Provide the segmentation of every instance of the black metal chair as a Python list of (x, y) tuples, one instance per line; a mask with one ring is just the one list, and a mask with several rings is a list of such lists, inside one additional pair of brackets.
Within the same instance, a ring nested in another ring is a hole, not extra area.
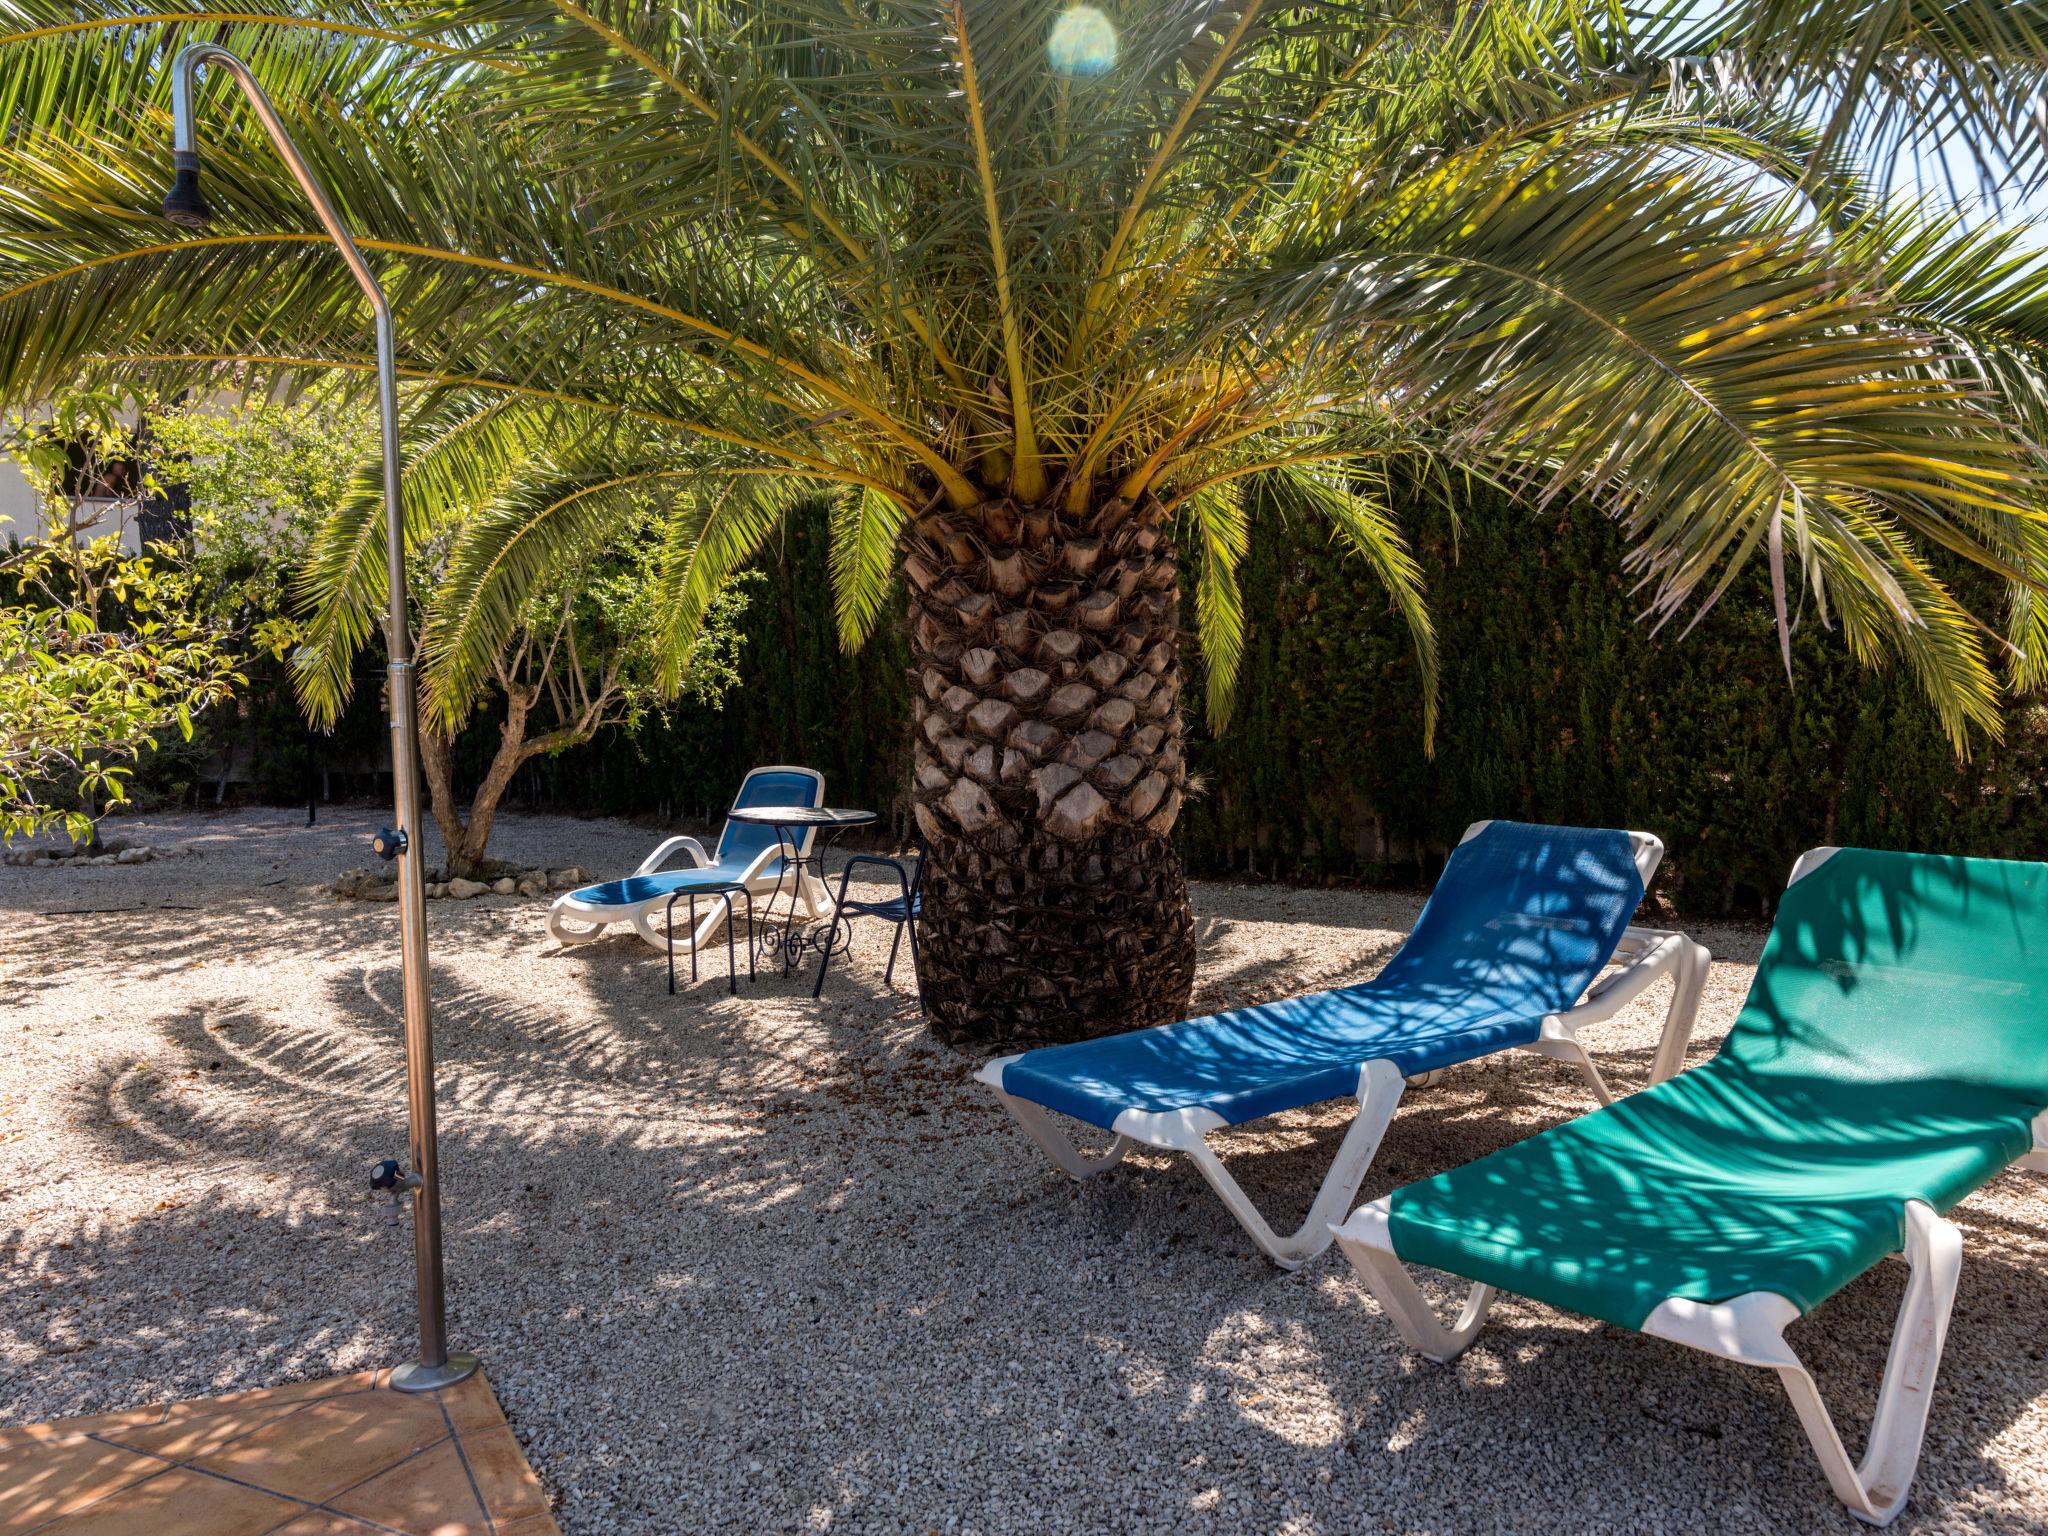
[[(823, 983), (835, 946), (842, 917), (875, 916), (896, 924), (885, 975), (885, 985), (893, 984), (893, 970), (904, 934), (908, 931), (920, 1011), (924, 1006), (920, 980), (917, 976), (918, 943), (916, 929), (921, 903), (920, 891), (924, 858), (921, 848), (906, 872), (904, 860), (871, 855), (851, 855), (843, 868), (832, 919), (820, 955), (820, 962), (813, 988), (813, 998), (820, 997)], [(899, 894), (879, 900), (853, 900), (848, 897), (849, 876), (858, 865), (869, 865), (889, 870), (896, 878)]]

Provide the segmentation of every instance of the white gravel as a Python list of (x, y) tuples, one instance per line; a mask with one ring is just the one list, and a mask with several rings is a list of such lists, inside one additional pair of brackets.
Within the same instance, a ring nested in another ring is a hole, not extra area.
[[(705, 1531), (1849, 1532), (1771, 1378), (1509, 1297), (1479, 1345), (1453, 1369), (1410, 1356), (1334, 1251), (1294, 1276), (1265, 1264), (1186, 1164), (1145, 1156), (1084, 1187), (1056, 1175), (968, 1076), (979, 1063), (929, 1043), (908, 993), (879, 987), (887, 930), (871, 923), (817, 1005), (804, 980), (767, 979), (729, 999), (721, 977), (670, 1000), (658, 956), (626, 937), (565, 954), (543, 939), (544, 900), (495, 898), (432, 905), (452, 1335), (481, 1354), (569, 1533)], [(365, 1192), (368, 1165), (405, 1147), (394, 908), (336, 902), (312, 889), (362, 859), (376, 808), (331, 811), (138, 818), (120, 836), (199, 843), (201, 858), (110, 869), (0, 869), (0, 1423), (38, 1420), (391, 1363), (411, 1352), (410, 1239)], [(2048, 1531), (2048, 1180), (2008, 1174), (1959, 1211), (1970, 1251), (1907, 1532)], [(1369, 976), (1414, 918), (1416, 894), (1198, 886), (1203, 1005), (1256, 1000)], [(1518, 1055), (1459, 1070), (1403, 1105), (1365, 1193), (1468, 1159), (1588, 1106), (1565, 1067)], [(1860, 1444), (1904, 1271), (1894, 1263), (1853, 1285), (1795, 1333)], [(1345, 1118), (1336, 1105), (1234, 1135), (1225, 1153), (1254, 1196), (1284, 1219), (1304, 1209)], [(621, 823), (506, 816), (492, 851), (510, 859), (623, 873), (656, 835)], [(1761, 937), (1755, 929), (1695, 929), (1717, 954), (1699, 1052), (1731, 1021)], [(1598, 1034), (1605, 1060), (1639, 1076), (1655, 1040), (1661, 994)]]

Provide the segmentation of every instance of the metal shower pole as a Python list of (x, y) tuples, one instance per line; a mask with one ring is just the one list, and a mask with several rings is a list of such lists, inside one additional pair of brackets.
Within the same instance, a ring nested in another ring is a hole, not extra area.
[(204, 227), (210, 216), (200, 192), (193, 100), (199, 66), (218, 66), (233, 77), (372, 306), (375, 324), (389, 595), (387, 620), (388, 694), (397, 832), (379, 835), (378, 853), (397, 862), (409, 1110), (411, 1174), (397, 1180), (413, 1193), (420, 1347), (419, 1360), (394, 1370), (389, 1383), (402, 1391), (429, 1391), (457, 1382), (478, 1369), (475, 1355), (448, 1353), (444, 1304), (433, 1057), (423, 879), (418, 859), (419, 789), (416, 736), (416, 686), (407, 621), (393, 317), (387, 299), (330, 201), (243, 60), (223, 47), (202, 41), (182, 48), (172, 65), (176, 181), (164, 204), (164, 216), (185, 227)]

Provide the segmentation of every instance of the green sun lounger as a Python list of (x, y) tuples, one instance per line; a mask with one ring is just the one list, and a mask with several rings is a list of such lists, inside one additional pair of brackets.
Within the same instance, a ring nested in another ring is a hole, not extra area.
[[(1885, 1525), (1903, 1507), (1915, 1468), (1960, 1266), (1961, 1235), (1941, 1214), (2009, 1166), (2048, 1171), (2048, 865), (1820, 848), (1797, 863), (1741, 1015), (1714, 1059), (1659, 1086), (1359, 1208), (1335, 1235), (1410, 1346), (1439, 1361), (1455, 1357), (1473, 1341), (1499, 1289), (1779, 1373), (1838, 1497), (1862, 1520)], [(1911, 1269), (1864, 1460), (1852, 1463), (1808, 1372), (1782, 1337), (1784, 1328), (1890, 1254), (1903, 1251)], [(1403, 1265), (1427, 1265), (1475, 1281), (1457, 1324), (1444, 1327)]]

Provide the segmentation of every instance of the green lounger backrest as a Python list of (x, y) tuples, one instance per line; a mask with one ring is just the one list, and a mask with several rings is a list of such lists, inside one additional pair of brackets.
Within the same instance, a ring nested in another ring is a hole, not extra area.
[(1787, 1297), (1803, 1314), (1903, 1243), (1904, 1202), (1921, 1199), (1943, 1213), (2029, 1149), (2034, 1118), (2048, 1105), (2048, 865), (1842, 849), (1813, 866), (1787, 889), (1745, 1005), (1714, 1061), (1472, 1163), (1394, 1192), (1389, 1229), (1399, 1255), (1635, 1329), (1668, 1297), (1712, 1303), (1760, 1290)]
[(1760, 1077), (1786, 1075), (1843, 1081), (1939, 1082), (1949, 1087), (2048, 1106), (2048, 864), (1845, 849), (1830, 855), (1786, 889), (1749, 997), (1721, 1051)]

